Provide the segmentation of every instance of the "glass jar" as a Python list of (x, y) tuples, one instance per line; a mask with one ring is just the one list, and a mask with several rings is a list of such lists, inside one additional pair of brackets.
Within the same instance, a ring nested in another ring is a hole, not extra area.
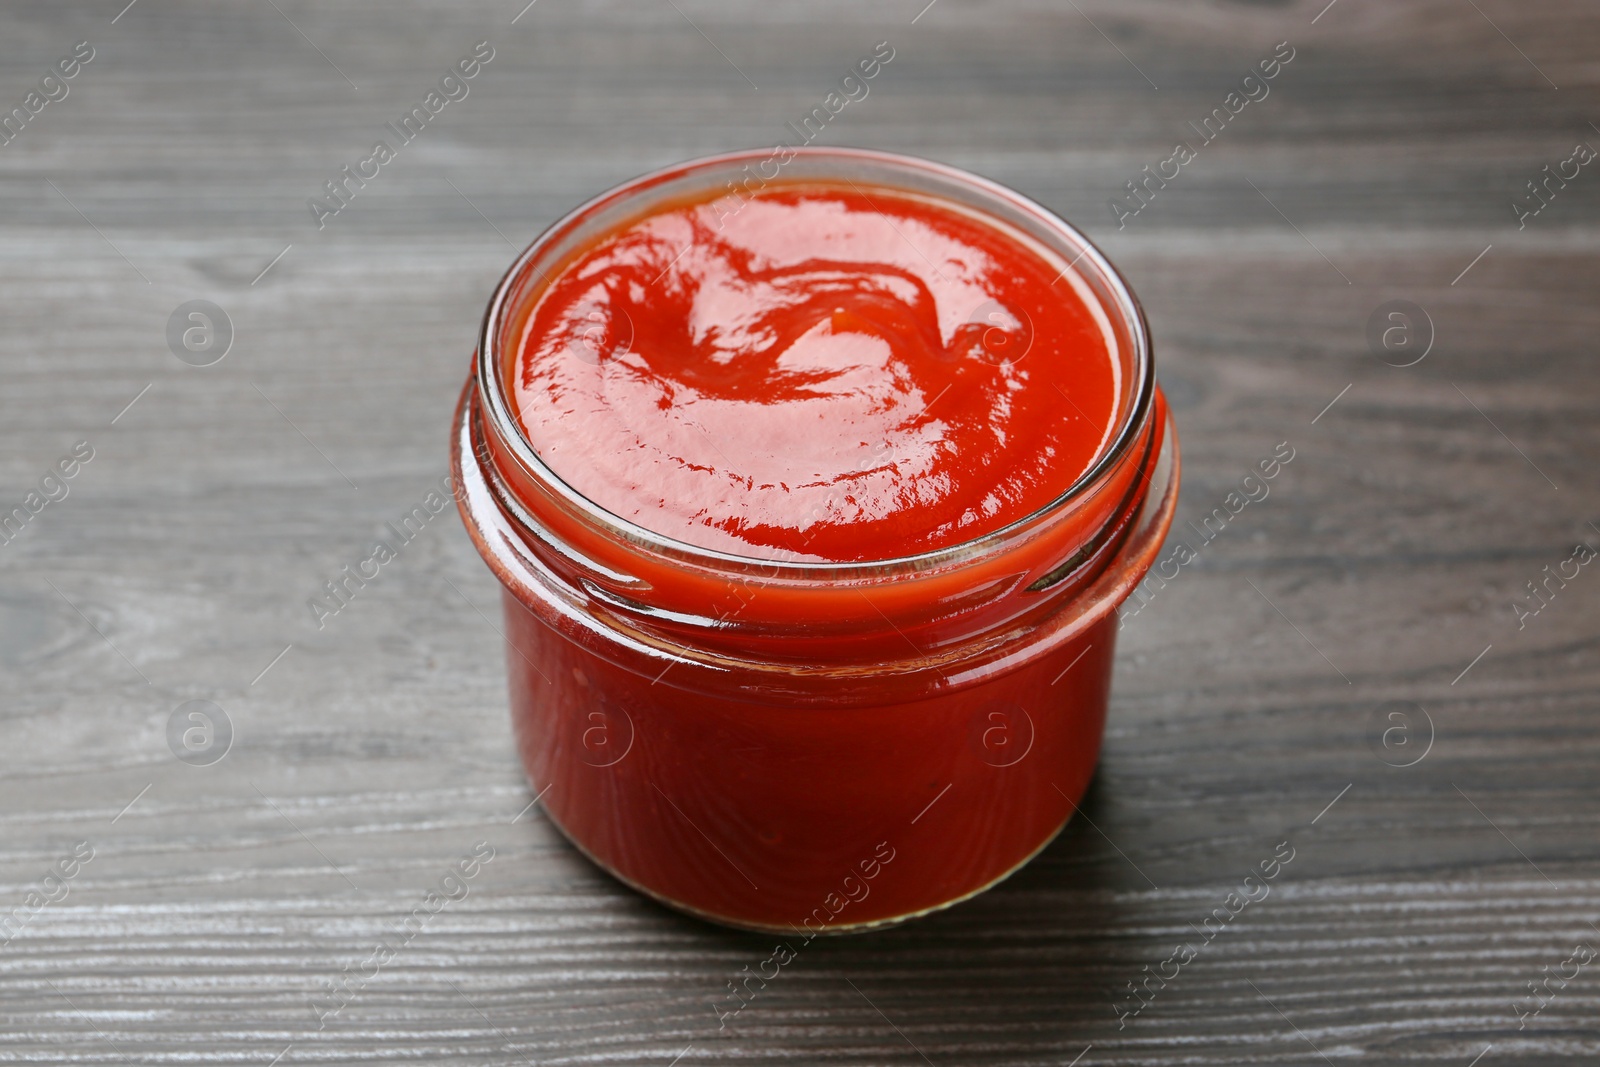
[(519, 320), (562, 257), (658, 204), (747, 184), (777, 158), (770, 152), (741, 152), (685, 163), (633, 180), (583, 205), (549, 228), (515, 262), (492, 296), (454, 428), (452, 457), (462, 515), (477, 548), (503, 585), (511, 712), (522, 761), (550, 819), (593, 861), (625, 883), (674, 908), (731, 926), (788, 933), (858, 930), (921, 915), (979, 893), (1025, 864), (1062, 829), (1090, 781), (1099, 752), (1112, 672), (1117, 608), (1146, 573), (1170, 525), (1178, 491), (1177, 442), (1154, 374), (1147, 324), (1128, 286), (1084, 236), (1042, 207), (1001, 186), (947, 166), (867, 150), (797, 149), (778, 166), (785, 179), (849, 181), (928, 197), (1016, 228), (1068, 264), (1058, 281), (1102, 314), (1121, 373), (1113, 431), (1090, 469), (1063, 495), (1025, 519), (974, 540), (918, 555), (852, 564), (763, 558), (713, 551), (664, 537), (598, 508), (544, 465), (520, 429), (505, 388)]

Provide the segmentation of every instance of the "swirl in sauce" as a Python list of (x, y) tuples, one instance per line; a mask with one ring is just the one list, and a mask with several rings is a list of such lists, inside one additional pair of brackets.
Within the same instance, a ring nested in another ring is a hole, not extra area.
[(659, 535), (740, 556), (844, 562), (899, 558), (969, 541), (1021, 520), (1061, 495), (1090, 468), (1111, 437), (1120, 382), (1104, 316), (1058, 258), (1008, 226), (957, 205), (887, 188), (775, 182), (731, 213), (710, 201), (667, 204), (570, 253), (525, 312), (507, 383), (517, 417), (532, 447), (557, 476), (596, 505)]

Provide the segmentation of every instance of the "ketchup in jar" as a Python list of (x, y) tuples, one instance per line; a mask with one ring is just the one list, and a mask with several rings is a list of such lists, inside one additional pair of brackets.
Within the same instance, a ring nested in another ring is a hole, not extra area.
[(990, 887), (1036, 854), (1066, 823), (1092, 776), (1103, 731), (1119, 605), (1148, 569), (1171, 521), (1178, 485), (1177, 451), (1139, 306), (1115, 270), (1075, 229), (1017, 193), (950, 167), (873, 151), (789, 148), (696, 160), (632, 181), (582, 206), (547, 230), (515, 263), (492, 296), (452, 440), (463, 518), (478, 548), (505, 587), (511, 710), (521, 756), (549, 817), (581, 851), (619, 879), (668, 905), (730, 926), (810, 934), (862, 929), (939, 909)]

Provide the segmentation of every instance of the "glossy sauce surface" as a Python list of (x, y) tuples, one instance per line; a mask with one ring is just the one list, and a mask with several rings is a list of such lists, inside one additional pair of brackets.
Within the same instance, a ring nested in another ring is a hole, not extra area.
[(519, 322), (506, 384), (517, 418), (536, 453), (566, 484), (605, 510), (663, 536), (735, 555), (843, 562), (898, 558), (969, 541), (1026, 517), (1060, 496), (1090, 468), (1111, 437), (1120, 385), (1103, 315), (1057, 258), (1011, 229), (954, 205), (876, 186), (773, 183), (754, 196), (667, 205), (569, 254)]

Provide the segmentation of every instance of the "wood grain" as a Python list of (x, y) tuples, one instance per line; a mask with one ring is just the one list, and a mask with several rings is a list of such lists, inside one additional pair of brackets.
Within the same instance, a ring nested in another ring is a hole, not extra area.
[[(1510, 601), (1581, 539), (1600, 546), (1594, 353), (1600, 177), (1586, 170), (1519, 232), (1510, 197), (1595, 131), (1597, 12), (1576, 2), (1132, 2), (690, 3), (241, 3), (11, 4), (0, 37), (0, 105), (9, 109), (80, 39), (97, 55), (1, 154), (0, 504), (11, 507), (80, 439), (96, 456), (0, 555), (0, 914), (22, 907), (55, 861), (88, 840), (95, 857), (0, 950), (0, 1063), (874, 1064), (1030, 1065), (1579, 1063), (1600, 1055), (1600, 972), (1588, 967), (1519, 1031), (1513, 1003), (1581, 942), (1600, 946), (1600, 798), (1593, 696), (1600, 683), (1600, 575), (1586, 569), (1520, 630)], [(517, 246), (594, 191), (667, 161), (773, 140), (880, 39), (897, 57), (826, 137), (939, 158), (1009, 183), (1080, 223), (1124, 269), (1149, 314), (1185, 449), (1180, 526), (1205, 514), (1281, 440), (1297, 449), (1286, 471), (1123, 629), (1106, 754), (1082, 818), (1020, 875), (968, 905), (885, 934), (815, 943), (722, 1029), (713, 1005), (771, 943), (668, 914), (595, 871), (529, 805), (507, 728), (497, 589), (456, 522), (438, 521), (321, 631), (304, 601), (445, 471), (447, 424), (485, 298)], [(497, 53), (472, 87), (320, 232), (305, 202), (480, 39)], [(1256, 102), (1120, 232), (1106, 202), (1286, 39), (1297, 56)], [(318, 992), (393, 930), (456, 858), (484, 840), (495, 860), (319, 1031)], [(1282, 876), (1121, 1029), (1113, 1006), (1284, 839), (1297, 851)], [(1366, 347), (1367, 316), (1396, 297), (1428, 309), (1438, 341), (1417, 367), (1386, 367)], [(237, 335), (220, 364), (190, 368), (167, 351), (168, 314), (196, 297), (222, 305)], [(237, 732), (229, 755), (209, 768), (182, 765), (167, 748), (167, 718), (192, 698), (222, 706)], [(1375, 741), (1390, 710), (1422, 707), (1434, 726), (1425, 759), (1401, 769)]]

